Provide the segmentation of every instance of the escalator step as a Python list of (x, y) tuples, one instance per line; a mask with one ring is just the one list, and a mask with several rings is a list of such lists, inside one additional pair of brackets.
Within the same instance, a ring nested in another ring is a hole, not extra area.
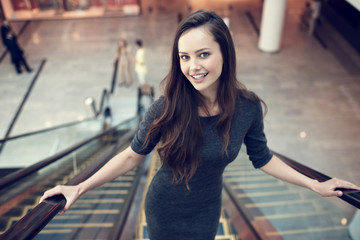
[(37, 196), (34, 196), (30, 197), (26, 199), (25, 199), (18, 205), (33, 205), (37, 203)]
[(6, 218), (0, 217), (0, 232), (6, 231), (5, 230), (7, 226), (8, 220), (8, 218)]
[(2, 215), (5, 217), (17, 217), (22, 215), (23, 213), (23, 208), (21, 207), (14, 207), (4, 214)]

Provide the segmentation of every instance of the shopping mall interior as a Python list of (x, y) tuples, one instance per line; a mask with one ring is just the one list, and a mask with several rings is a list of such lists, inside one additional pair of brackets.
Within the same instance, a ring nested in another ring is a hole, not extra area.
[[(58, 214), (66, 202), (62, 196), (37, 204), (44, 191), (58, 184), (74, 185), (89, 177), (112, 157), (130, 144), (143, 113), (151, 102), (164, 94), (160, 84), (170, 69), (172, 44), (179, 19), (200, 9), (214, 11), (227, 22), (234, 42), (237, 60), (237, 79), (263, 99), (268, 109), (263, 121), (269, 148), (284, 161), (302, 173), (321, 182), (331, 178), (341, 178), (360, 185), (360, 4), (354, 0), (324, 0), (314, 24), (315, 28), (311, 31), (313, 1), (299, 0), (126, 0), (65, 0), (61, 1), (37, 0), (1, 0), (0, 18), (9, 22), (31, 70), (17, 73), (6, 45), (0, 44), (0, 232), (0, 239), (107, 239), (136, 240), (149, 239), (143, 204), (148, 184), (161, 165), (156, 151), (148, 155), (142, 164), (128, 173), (85, 194), (63, 215)], [(349, 191), (340, 198), (324, 198), (306, 189), (280, 181), (253, 167), (243, 147), (236, 160), (225, 169), (222, 212), (216, 239), (242, 240), (253, 239), (308, 239), (360, 240), (360, 192)], [(116, 58), (119, 39), (126, 39), (130, 53), (136, 55), (135, 41), (140, 38), (144, 44), (147, 66), (146, 81), (152, 88), (152, 95), (142, 94), (136, 72), (131, 72), (133, 81), (130, 86), (121, 85)], [(268, 52), (258, 46), (266, 1), (285, 3), (279, 46), (275, 51)], [(104, 113), (111, 108), (111, 117)]]

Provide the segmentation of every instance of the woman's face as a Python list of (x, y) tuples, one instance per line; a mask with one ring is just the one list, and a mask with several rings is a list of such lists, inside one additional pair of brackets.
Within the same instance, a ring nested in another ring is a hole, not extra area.
[(214, 37), (203, 25), (189, 30), (183, 33), (179, 39), (178, 44), (181, 71), (191, 83), (193, 87), (205, 96), (211, 97), (212, 96), (216, 96), (219, 83), (219, 78), (222, 72), (223, 60), (219, 44), (215, 41)]

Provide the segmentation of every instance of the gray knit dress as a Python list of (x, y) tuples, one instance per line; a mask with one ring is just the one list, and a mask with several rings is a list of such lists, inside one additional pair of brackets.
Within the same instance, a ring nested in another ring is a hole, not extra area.
[[(261, 104), (256, 104), (245, 98), (239, 97), (236, 104), (236, 109), (232, 120), (228, 150), (228, 156), (223, 156), (221, 140), (217, 133), (216, 125), (219, 115), (200, 118), (203, 124), (204, 142), (199, 164), (195, 174), (189, 182), (190, 191), (187, 190), (184, 183), (178, 184), (172, 184), (173, 175), (171, 169), (163, 165), (156, 173), (149, 187), (145, 202), (145, 211), (149, 235), (151, 240), (213, 240), (216, 234), (220, 216), (221, 207), (222, 175), (225, 167), (237, 157), (243, 141), (245, 143), (250, 160), (256, 168), (262, 167), (271, 159), (272, 155), (268, 148), (263, 129), (263, 120)], [(153, 121), (162, 114), (165, 99), (161, 97), (153, 103), (147, 112), (134, 139), (131, 144), (132, 149), (136, 152), (144, 155), (150, 153), (161, 138), (161, 135), (152, 140), (146, 149), (142, 148), (149, 127)]]

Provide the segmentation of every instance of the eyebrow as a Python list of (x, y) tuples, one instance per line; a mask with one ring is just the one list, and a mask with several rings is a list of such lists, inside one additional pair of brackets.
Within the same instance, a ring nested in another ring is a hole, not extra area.
[[(200, 49), (195, 51), (195, 53), (202, 52), (202, 51), (210, 49), (211, 48), (202, 48)], [(187, 52), (183, 52), (179, 51), (179, 54), (189, 54)]]

